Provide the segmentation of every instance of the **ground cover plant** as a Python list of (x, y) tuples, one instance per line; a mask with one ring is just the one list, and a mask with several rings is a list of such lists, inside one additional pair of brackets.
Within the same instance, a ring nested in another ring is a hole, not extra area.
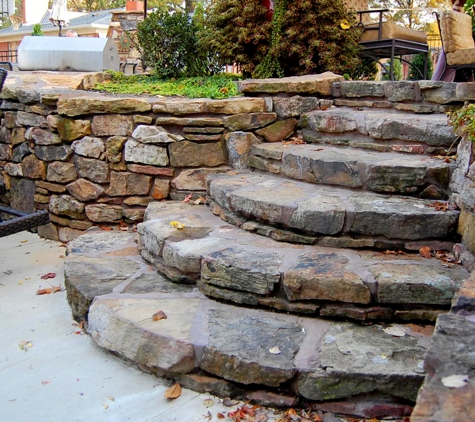
[(240, 79), (240, 75), (232, 74), (221, 74), (208, 77), (172, 78), (167, 80), (163, 79), (156, 75), (147, 75), (147, 74), (127, 76), (120, 72), (108, 72), (111, 76), (111, 80), (95, 86), (96, 90), (104, 91), (117, 94), (133, 94), (138, 95), (142, 94), (168, 96), (180, 96), (190, 98), (209, 98), (218, 99), (227, 98), (238, 95), (237, 86), (236, 81)]

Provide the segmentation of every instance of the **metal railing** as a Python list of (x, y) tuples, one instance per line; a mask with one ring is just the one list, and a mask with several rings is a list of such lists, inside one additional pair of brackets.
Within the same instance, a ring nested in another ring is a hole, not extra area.
[(18, 59), (18, 51), (16, 50), (6, 51), (8, 50), (0, 50), (0, 62), (6, 62), (17, 63)]

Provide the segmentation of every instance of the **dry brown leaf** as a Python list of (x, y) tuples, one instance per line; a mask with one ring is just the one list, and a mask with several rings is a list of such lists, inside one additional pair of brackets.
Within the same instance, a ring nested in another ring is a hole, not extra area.
[(407, 254), (403, 251), (399, 250), (397, 251), (387, 250), (382, 254), (389, 255), (405, 255)]
[(170, 400), (175, 399), (181, 396), (182, 390), (180, 384), (176, 383), (165, 391), (165, 398)]
[(435, 208), (436, 211), (442, 211), (444, 212), (448, 210), (449, 209), (449, 205), (448, 202), (444, 202), (436, 201), (434, 203), (427, 205), (430, 207)]
[(159, 321), (163, 319), (167, 319), (167, 315), (161, 310), (158, 310), (152, 317), (153, 321)]
[(227, 417), (222, 413), (217, 413), (217, 415), (216, 415), (218, 419), (223, 419)]
[(206, 201), (207, 200), (203, 197), (201, 196), (197, 198), (193, 203), (195, 205), (200, 205), (205, 203)]
[(53, 294), (62, 290), (61, 285), (59, 286), (52, 286), (51, 288), (41, 289), (37, 290), (36, 294), (39, 295)]
[(427, 246), (425, 246), (419, 249), (419, 251), (420, 255), (425, 258), (429, 258), (428, 259), (432, 257), (432, 251), (431, 247)]
[(52, 380), (42, 380), (42, 385), (46, 385), (52, 382), (50, 381)]
[(41, 276), (41, 280), (42, 278), (43, 280), (55, 278), (57, 274), (55, 273), (48, 273)]
[(112, 227), (104, 226), (100, 226), (100, 229), (104, 231), (112, 231), (113, 229)]
[(103, 404), (104, 410), (107, 410), (109, 407), (109, 405), (105, 403)]
[(213, 406), (214, 405), (214, 401), (210, 398), (203, 400), (204, 407), (209, 408)]
[(122, 220), (120, 220), (118, 228), (120, 229), (118, 230), (124, 231), (128, 231), (129, 229), (128, 225)]
[(208, 411), (206, 415), (204, 415), (204, 418), (210, 421), (212, 418), (212, 414)]

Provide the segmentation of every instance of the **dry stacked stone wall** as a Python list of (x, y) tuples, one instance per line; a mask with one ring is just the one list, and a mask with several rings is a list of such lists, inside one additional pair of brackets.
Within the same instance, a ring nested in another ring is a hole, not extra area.
[[(389, 112), (440, 113), (463, 105), (464, 101), (475, 100), (475, 84), (461, 84), (422, 82), (346, 82), (339, 76), (328, 73), (306, 77), (242, 82), (240, 88), (246, 96), (224, 100), (196, 99), (166, 99), (154, 97), (118, 97), (83, 91), (59, 91), (19, 88), (5, 88), (2, 94), (0, 137), (0, 202), (21, 211), (50, 210), (51, 225), (39, 227), (39, 233), (46, 238), (68, 241), (94, 225), (141, 222), (148, 203), (154, 200), (183, 199), (191, 193), (194, 200), (205, 194), (205, 179), (208, 174), (247, 167), (249, 153), (253, 143), (276, 142), (300, 134), (301, 116), (311, 111), (333, 107), (352, 107), (359, 110), (385, 109)], [(468, 211), (468, 222), (473, 216), (473, 208)], [(87, 85), (93, 84), (89, 76)]]

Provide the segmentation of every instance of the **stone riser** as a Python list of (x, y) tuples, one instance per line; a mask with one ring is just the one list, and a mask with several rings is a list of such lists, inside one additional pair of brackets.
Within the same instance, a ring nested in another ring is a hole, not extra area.
[[(141, 256), (154, 265), (157, 270), (176, 282), (198, 283), (199, 289), (207, 295), (218, 299), (246, 305), (268, 307), (278, 310), (317, 316), (349, 318), (362, 321), (398, 319), (403, 320), (434, 320), (436, 316), (450, 305), (450, 301), (460, 282), (467, 274), (461, 268), (445, 269), (438, 262), (425, 259), (417, 255), (387, 255), (379, 253), (326, 248), (315, 246), (297, 246), (267, 239), (230, 226), (223, 226), (221, 220), (211, 216), (205, 207), (193, 207), (180, 203), (150, 204), (146, 216), (147, 222), (139, 226)], [(184, 229), (178, 230), (169, 225), (173, 219), (185, 225)]]
[[(397, 338), (385, 332), (382, 325), (361, 326), (346, 322), (336, 322), (267, 312), (218, 303), (207, 298), (191, 287), (171, 283), (153, 272), (145, 262), (141, 261), (134, 243), (134, 233), (104, 232), (97, 229), (69, 243), (65, 272), (70, 302), (88, 299), (89, 303), (84, 309), (89, 315), (74, 315), (77, 320), (88, 318), (87, 331), (98, 345), (134, 363), (143, 369), (171, 378), (197, 391), (210, 391), (222, 396), (234, 396), (256, 400), (266, 398), (290, 407), (296, 405), (300, 399), (321, 401), (338, 400), (342, 405), (347, 401), (360, 404), (353, 414), (370, 417), (371, 401), (390, 403), (388, 408), (378, 408), (378, 418), (409, 410), (403, 401), (414, 401), (423, 378), (420, 366), (429, 341), (430, 330), (413, 324), (396, 326), (406, 334)], [(168, 318), (157, 321), (151, 317), (160, 310)], [(375, 399), (364, 394), (380, 394)]]
[(417, 115), (400, 112), (386, 112), (370, 110), (359, 111), (349, 108), (333, 108), (326, 110), (319, 110), (303, 114), (300, 120), (300, 127), (304, 129), (304, 139), (309, 142), (326, 142), (341, 145), (347, 145), (360, 148), (368, 148), (383, 152), (393, 151), (400, 152), (407, 152), (419, 154), (436, 154), (445, 153), (454, 143), (456, 139), (453, 128), (449, 126), (445, 115)]
[(368, 192), (362, 192), (289, 180), (267, 174), (244, 172), (232, 172), (210, 177), (208, 184), (208, 197), (227, 212), (241, 217), (241, 223), (247, 220), (252, 220), (313, 236), (337, 236), (362, 237), (369, 236), (380, 237), (401, 243), (408, 241), (425, 241), (441, 239), (449, 239), (453, 235), (458, 216), (458, 211), (448, 210), (444, 212), (435, 210), (433, 202), (406, 197), (391, 197)]
[(424, 157), (385, 153), (364, 152), (352, 149), (323, 146), (318, 148), (314, 145), (302, 145), (258, 144), (253, 146), (249, 162), (252, 168), (276, 174), (280, 174), (293, 179), (306, 181), (310, 183), (332, 185), (353, 188), (382, 193), (409, 195), (416, 195), (422, 198), (439, 199), (447, 199), (451, 165), (440, 160)]

